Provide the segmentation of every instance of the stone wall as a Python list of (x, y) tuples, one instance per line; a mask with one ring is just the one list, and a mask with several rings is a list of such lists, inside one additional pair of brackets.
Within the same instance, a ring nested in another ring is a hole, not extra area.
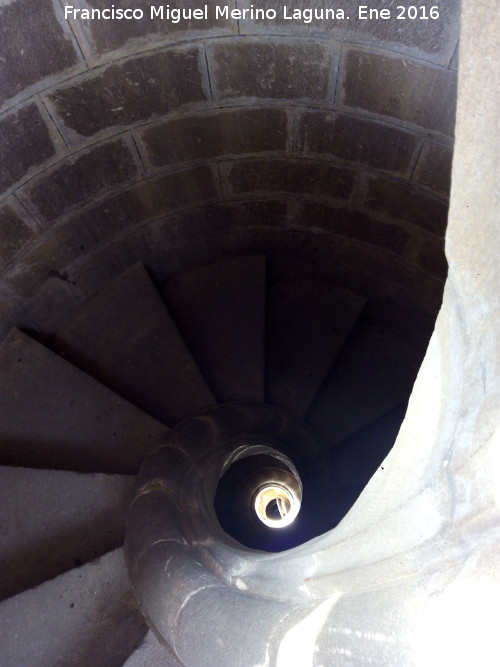
[[(1, 56), (6, 62), (0, 120), (0, 259), (2, 263), (0, 310), (4, 334), (13, 323), (49, 333), (71, 308), (129, 265), (141, 259), (160, 281), (185, 268), (224, 256), (257, 252), (316, 259), (333, 280), (368, 297), (376, 319), (420, 349), (425, 349), (441, 299), (446, 267), (442, 246), (446, 222), (453, 135), (458, 33), (458, 1), (448, 2), (437, 22), (365, 21), (320, 21), (260, 21), (223, 19), (173, 24), (163, 21), (86, 21), (64, 18), (63, 2), (14, 0), (0, 7)], [(101, 9), (105, 3), (94, 0), (87, 5)], [(265, 2), (263, 7), (276, 8), (281, 3)], [(198, 2), (182, 2), (182, 7), (202, 5)]]
[[(495, 59), (484, 60), (484, 46), (495, 42), (494, 1), (465, 2), (457, 130), (447, 250), (450, 271), (440, 314), (396, 444), (345, 519), (335, 530), (271, 559), (242, 551), (233, 554), (223, 540), (206, 540), (200, 543), (218, 551), (216, 560), (233, 588), (223, 589), (215, 580), (200, 581), (200, 590), (178, 603), (182, 611), (166, 633), (185, 664), (202, 664), (206, 654), (216, 655), (217, 664), (233, 664), (235, 649), (223, 639), (233, 630), (238, 648), (245, 645), (245, 654), (237, 658), (242, 664), (303, 665), (405, 665), (428, 666), (480, 664), (493, 667), (497, 662), (496, 620), (500, 612), (498, 591), (499, 509), (499, 341), (495, 326), (499, 316), (497, 219), (498, 213), (497, 159), (494, 147), (498, 142), (498, 91)], [(217, 622), (206, 628), (207, 609)], [(244, 623), (246, 635), (238, 636)], [(241, 590), (255, 594), (245, 598)]]
[[(369, 298), (372, 310), (382, 322), (419, 347), (434, 324), (446, 268), (443, 251), (454, 118), (452, 111), (457, 62), (458, 2), (448, 1), (438, 30), (372, 24), (352, 32), (343, 25), (218, 23), (165, 33), (161, 24), (122, 24), (120, 31), (63, 19), (61, 4), (47, 0), (13, 0), (0, 6), (2, 75), (0, 252), (3, 261), (0, 306), (3, 331), (15, 323), (49, 333), (72, 307), (132, 263), (143, 259), (159, 281), (185, 268), (227, 255), (259, 253), (292, 257), (291, 269), (327, 276)], [(463, 9), (457, 136), (447, 249), (450, 271), (443, 307), (397, 443), (348, 516), (336, 530), (277, 559), (282, 578), (300, 586), (309, 603), (290, 608), (290, 600), (250, 598), (218, 586), (218, 627), (240, 617), (261, 641), (252, 644), (272, 664), (290, 664), (290, 655), (306, 664), (485, 665), (495, 665), (498, 609), (498, 339), (494, 324), (498, 320), (497, 143), (498, 74), (494, 54), (495, 0), (466, 0)], [(210, 590), (185, 606), (179, 644), (188, 660), (207, 655), (203, 644), (193, 641), (193, 617), (204, 622)], [(238, 583), (252, 592), (267, 585), (265, 566)]]

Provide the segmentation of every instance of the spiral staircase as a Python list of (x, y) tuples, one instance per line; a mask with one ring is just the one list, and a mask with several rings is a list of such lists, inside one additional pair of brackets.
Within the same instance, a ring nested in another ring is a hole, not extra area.
[[(210, 264), (157, 285), (143, 265), (135, 265), (79, 307), (51, 339), (43, 342), (15, 328), (1, 346), (1, 401), (3, 420), (1, 447), (3, 502), (0, 512), (3, 532), (1, 619), (5, 625), (1, 665), (40, 664), (129, 664), (159, 649), (153, 637), (134, 654), (147, 629), (133, 593), (122, 555), (126, 514), (134, 493), (134, 477), (146, 457), (173, 439), (190, 461), (211, 450), (209, 433), (198, 433), (195, 441), (183, 438), (183, 423), (210, 413), (217, 404), (233, 406), (231, 437), (272, 436), (303, 470), (304, 504), (294, 546), (336, 526), (392, 447), (418, 367), (418, 356), (367, 316), (365, 299), (327, 283), (295, 276), (288, 262), (259, 255)], [(215, 559), (210, 576), (223, 585), (225, 566)], [(247, 415), (273, 409), (282, 416), (253, 421)], [(291, 419), (303, 425), (287, 440), (283, 422)], [(179, 465), (174, 458), (166, 463), (171, 475)]]
[[(236, 17), (171, 25), (156, 19), (121, 24), (64, 16), (64, 0), (3, 0), (0, 13), (0, 666), (74, 666), (298, 667), (497, 665), (499, 479), (498, 438), (498, 298), (497, 115), (494, 0), (446, 0), (437, 21), (262, 21), (237, 16), (250, 0), (235, 1)], [(292, 524), (275, 529), (255, 516), (287, 518), (286, 498), (303, 503)], [(269, 481), (277, 496), (257, 510), (257, 500)], [(104, 7), (105, 0), (75, 0), (75, 6)], [(262, 6), (281, 9), (277, 0), (263, 0)]]

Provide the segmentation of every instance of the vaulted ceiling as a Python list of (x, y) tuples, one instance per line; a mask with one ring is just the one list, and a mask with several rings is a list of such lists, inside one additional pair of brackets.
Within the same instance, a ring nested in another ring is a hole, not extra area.
[[(51, 332), (76, 305), (130, 265), (142, 260), (159, 283), (183, 270), (221, 258), (249, 254), (268, 254), (282, 273), (319, 276), (368, 298), (373, 317), (418, 349), (425, 349), (441, 299), (446, 269), (443, 246), (446, 225), (455, 110), (459, 1), (448, 0), (434, 20), (392, 20), (284, 20), (281, 2), (267, 0), (254, 6), (277, 10), (275, 21), (215, 18), (215, 2), (208, 3), (208, 19), (174, 22), (157, 19), (121, 21), (65, 19), (62, 2), (15, 0), (0, 6), (0, 57), (2, 61), (0, 133), (0, 317), (3, 335), (15, 324), (43, 333)], [(169, 3), (171, 7), (204, 7), (200, 2)], [(89, 0), (88, 7), (101, 9), (107, 4), (102, 0)], [(138, 0), (133, 6), (149, 11), (149, 4)], [(301, 0), (293, 8), (310, 6)]]

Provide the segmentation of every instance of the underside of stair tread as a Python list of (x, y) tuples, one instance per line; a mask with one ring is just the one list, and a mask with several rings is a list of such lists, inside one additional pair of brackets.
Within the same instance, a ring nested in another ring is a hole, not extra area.
[(310, 408), (306, 418), (325, 450), (335, 446), (349, 436), (377, 419), (408, 399), (418, 370), (418, 362), (414, 355), (392, 335), (378, 325), (363, 318), (353, 329)]
[(105, 665), (109, 667), (120, 667), (141, 641), (146, 632), (145, 624), (134, 600), (125, 565), (122, 549), (116, 549), (96, 561), (70, 571), (37, 587), (3, 601), (0, 605), (0, 614), (2, 629), (2, 640), (0, 644), (0, 664), (4, 667), (18, 667), (22, 665)]
[(122, 545), (125, 531), (125, 517), (132, 498), (135, 478), (127, 475), (86, 474), (63, 471), (8, 467), (0, 467), (0, 486), (2, 498), (0, 509), (0, 599), (15, 595), (71, 569), (96, 558)]
[(240, 401), (264, 401), (264, 357), (266, 278), (266, 259), (262, 257), (243, 257), (232, 260), (208, 265), (171, 279), (164, 287), (165, 299), (186, 341), (214, 394), (219, 402)]
[(350, 480), (357, 479), (360, 486), (364, 487), (381, 461), (387, 456), (396, 439), (407, 408), (407, 400), (381, 417), (347, 438), (330, 450), (331, 471), (331, 479), (337, 485), (343, 483), (349, 484)]
[(318, 280), (280, 277), (270, 281), (267, 306), (267, 400), (304, 416), (311, 402), (329, 371), (335, 358), (365, 305), (366, 300), (348, 291), (336, 289), (331, 285)]
[(136, 472), (144, 457), (167, 435), (167, 428), (19, 330), (13, 330), (0, 348), (0, 463), (6, 465), (74, 470), (92, 472), (96, 471), (116, 473)]
[(134, 652), (125, 663), (123, 667), (183, 667), (180, 661), (176, 657), (171, 648), (166, 645), (161, 644), (152, 631), (150, 630), (139, 647)]
[(135, 265), (108, 285), (79, 308), (72, 318), (57, 332), (52, 341), (53, 348), (67, 359), (157, 419), (170, 425), (212, 404), (215, 400), (152, 281), (142, 265)]
[(340, 521), (350, 509), (362, 490), (379, 467), (384, 467), (383, 462), (395, 443), (399, 430), (407, 409), (406, 401), (392, 410), (347, 438), (331, 449), (329, 459), (330, 480), (332, 493), (331, 497), (325, 500)]

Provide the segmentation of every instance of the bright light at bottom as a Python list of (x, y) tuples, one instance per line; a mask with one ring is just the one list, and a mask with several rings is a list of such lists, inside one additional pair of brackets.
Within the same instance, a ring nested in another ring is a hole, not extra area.
[(290, 525), (294, 521), (298, 514), (300, 509), (300, 501), (293, 491), (284, 485), (274, 482), (263, 485), (259, 488), (255, 495), (254, 505), (255, 511), (258, 517), (266, 526), (274, 528), (283, 528)]

